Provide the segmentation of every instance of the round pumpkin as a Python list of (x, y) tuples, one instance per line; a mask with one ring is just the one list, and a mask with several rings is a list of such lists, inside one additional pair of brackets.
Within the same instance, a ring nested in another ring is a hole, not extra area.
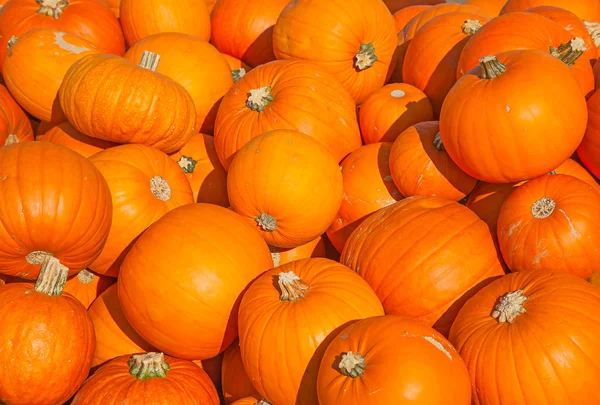
[(383, 0), (386, 5), (391, 13), (395, 13), (404, 9), (409, 8), (412, 6), (421, 5), (430, 5), (428, 6), (444, 3), (445, 0)]
[(430, 101), (422, 91), (409, 84), (399, 83), (401, 84), (389, 84), (374, 92), (359, 106), (359, 121), (362, 137), (366, 144), (381, 142), (393, 142), (400, 133), (409, 127), (420, 122), (433, 120), (433, 109)]
[(120, 20), (127, 45), (131, 47), (142, 39), (155, 34), (170, 32), (191, 35), (207, 42), (210, 37), (210, 14), (206, 5), (206, 0), (182, 0), (175, 2), (167, 2), (160, 0), (121, 0), (120, 7)]
[(588, 118), (587, 126), (583, 140), (578, 147), (577, 152), (578, 157), (588, 170), (590, 170), (597, 178), (600, 177), (600, 92), (597, 91), (587, 102)]
[(13, 143), (30, 141), (34, 141), (32, 126), (27, 116), (19, 105), (4, 86), (0, 84), (0, 144), (5, 146)]
[(70, 276), (87, 267), (99, 255), (107, 237), (112, 215), (112, 207), (109, 188), (101, 173), (85, 158), (63, 146), (39, 142), (23, 142), (0, 148), (0, 203), (0, 273), (31, 280), (36, 279), (41, 269), (52, 267), (66, 268)]
[(241, 355), (240, 345), (237, 339), (224, 353), (222, 371), (223, 394), (226, 405), (230, 405), (238, 400), (248, 397), (260, 398), (260, 395), (253, 386), (245, 371)]
[[(348, 91), (358, 104), (362, 103), (368, 95), (384, 85), (394, 66), (394, 52), (398, 43), (394, 20), (382, 1), (378, 0), (332, 0), (325, 2), (317, 0), (298, 0), (291, 2), (285, 7), (276, 23), (273, 33), (273, 47), (275, 55), (278, 59), (300, 59), (310, 61), (319, 65), (333, 75)], [(334, 31), (322, 29), (329, 26), (337, 27)], [(299, 34), (302, 40), (298, 40)]]
[(112, 196), (113, 216), (111, 228), (102, 253), (88, 267), (95, 272), (117, 278), (122, 261), (134, 242), (145, 229), (174, 208), (194, 202), (191, 187), (183, 171), (169, 156), (158, 150), (147, 146), (130, 144), (110, 148), (93, 155), (89, 160), (100, 171), (107, 182)]
[[(51, 29), (77, 36), (90, 43), (100, 52), (123, 55), (125, 51), (125, 44), (123, 34), (119, 22), (104, 2), (93, 0), (12, 0), (0, 9), (0, 71), (5, 60), (5, 55), (9, 54), (8, 46), (13, 37), (20, 38), (29, 31), (40, 28)], [(34, 66), (44, 66), (43, 71), (54, 71), (54, 67), (45, 63), (34, 62), (29, 58), (29, 70)], [(44, 88), (32, 84), (33, 88), (40, 90)], [(34, 74), (39, 75), (42, 70), (36, 70)], [(32, 53), (28, 53), (29, 57), (36, 56)], [(47, 45), (53, 46), (54, 40)], [(78, 47), (82, 44), (74, 44)], [(77, 53), (76, 47), (73, 51)]]
[(376, 143), (363, 146), (358, 149), (345, 158), (341, 164), (341, 170), (343, 181), (344, 197), (335, 219), (327, 231), (327, 235), (337, 251), (341, 252), (349, 236), (366, 217), (384, 207), (394, 203), (403, 197), (394, 184), (390, 172), (390, 152), (392, 144), (388, 143)]
[(227, 178), (227, 186), (229, 199), (232, 209), (241, 215), (246, 222), (258, 230), (269, 245), (285, 248), (294, 248), (312, 241), (328, 229), (340, 207), (343, 191), (342, 176), (337, 162), (325, 147), (309, 136), (293, 130), (275, 130), (263, 134), (253, 139), (237, 152), (229, 170)]
[(330, 340), (335, 336), (334, 331), (350, 321), (384, 314), (381, 303), (370, 287), (359, 276), (340, 264), (328, 259), (317, 258), (299, 260), (266, 272), (252, 283), (242, 298), (239, 315), (240, 349), (245, 370), (257, 391), (271, 402), (278, 405), (317, 404), (317, 375), (322, 356)]
[(240, 296), (250, 281), (274, 265), (268, 247), (257, 231), (246, 223), (239, 215), (228, 209), (210, 204), (189, 204), (170, 211), (146, 230), (127, 255), (121, 267), (118, 282), (118, 297), (125, 316), (138, 333), (146, 340), (157, 348), (180, 358), (195, 360), (202, 360), (213, 357), (226, 349), (237, 336), (237, 312)]
[(233, 85), (233, 78), (229, 65), (225, 59), (215, 47), (199, 38), (184, 34), (170, 32), (147, 36), (128, 49), (124, 57), (134, 64), (139, 63), (145, 52), (149, 51), (161, 57), (159, 62), (156, 71), (174, 80), (187, 90), (194, 103), (196, 114), (196, 121), (195, 130), (205, 133), (212, 133), (219, 103), (221, 99)]
[(167, 403), (171, 405), (219, 405), (218, 394), (210, 378), (202, 368), (189, 361), (173, 358), (160, 353), (150, 352), (150, 353), (122, 356), (115, 359), (98, 369), (83, 385), (72, 401), (72, 405), (118, 405), (126, 403), (139, 403), (149, 405), (161, 405)]
[(471, 211), (457, 202), (437, 197), (410, 197), (380, 210), (363, 221), (346, 242), (340, 261), (361, 275), (375, 291), (382, 301), (386, 314), (405, 315), (422, 322), (446, 335), (457, 313), (467, 299), (494, 277), (504, 275), (488, 227)]
[(502, 10), (503, 14), (523, 11), (540, 6), (549, 6), (561, 8), (569, 11), (577, 15), (580, 19), (590, 21), (598, 21), (600, 18), (600, 3), (595, 0), (579, 0), (575, 1), (565, 0), (508, 0)]
[[(596, 386), (600, 373), (596, 359), (600, 358), (600, 343), (597, 338), (600, 328), (600, 322), (596, 316), (600, 311), (600, 290), (581, 279), (567, 273), (538, 270), (506, 275), (483, 289), (467, 302), (453, 324), (449, 339), (464, 360), (471, 376), (473, 403), (495, 405), (517, 405), (549, 403), (565, 404), (578, 402), (578, 398), (584, 398), (586, 403), (600, 403), (600, 394)], [(490, 373), (490, 364), (496, 372)]]
[(600, 219), (596, 213), (600, 210), (600, 193), (582, 180), (566, 175), (556, 174), (543, 176), (527, 182), (513, 191), (503, 204), (499, 214), (497, 228), (499, 244), (505, 262), (512, 271), (526, 271), (542, 269), (557, 271), (566, 271), (585, 279), (598, 270), (600, 258)]
[(242, 77), (249, 71), (251, 70), (251, 67), (239, 59), (229, 55), (222, 53), (222, 56), (225, 58), (229, 65), (234, 82), (236, 82)]
[(393, 16), (396, 26), (396, 30), (399, 34), (409, 21), (413, 18), (430, 7), (432, 5), (412, 5), (414, 6), (409, 6), (401, 9), (394, 13)]
[(477, 7), (484, 11), (487, 14), (492, 17), (497, 17), (508, 0), (467, 0), (463, 3), (466, 5)]
[(65, 75), (71, 65), (86, 55), (97, 54), (98, 50), (88, 41), (80, 37), (54, 29), (37, 29), (28, 32), (21, 37), (11, 42), (9, 51), (5, 58), (3, 68), (3, 74), (7, 88), (19, 104), (30, 114), (43, 121), (47, 121), (56, 124), (66, 120), (57, 99), (58, 91)]
[(0, 364), (2, 364), (2, 378), (0, 378), (0, 402), (12, 405), (48, 405), (63, 404), (77, 391), (88, 375), (96, 343), (93, 327), (84, 307), (77, 299), (67, 293), (63, 294), (63, 288), (69, 271), (63, 266), (49, 266), (41, 272), (35, 285), (28, 283), (12, 283), (0, 287), (0, 320), (2, 324), (0, 331)]
[(545, 52), (533, 50), (518, 50), (482, 57), (479, 68), (462, 77), (448, 94), (441, 111), (440, 124), (441, 139), (447, 152), (458, 167), (471, 176), (487, 182), (504, 183), (519, 181), (540, 176), (554, 169), (571, 156), (583, 138), (587, 122), (587, 109), (585, 105), (585, 98), (577, 81), (564, 63)]
[(115, 17), (119, 18), (120, 14), (120, 4), (121, 0), (104, 0), (104, 1), (111, 11), (115, 16)]
[(67, 121), (64, 122), (53, 127), (41, 135), (36, 137), (36, 141), (55, 143), (66, 147), (78, 153), (87, 158), (105, 149), (119, 145), (112, 142), (106, 141), (88, 136), (83, 134), (77, 130)]
[(368, 318), (352, 323), (341, 330), (328, 346), (322, 359), (318, 375), (317, 388), (320, 405), (335, 405), (339, 404), (356, 405), (368, 404), (373, 405), (393, 404), (402, 405), (447, 405), (449, 397), (455, 405), (471, 405), (471, 391), (469, 375), (464, 363), (454, 348), (440, 333), (417, 321), (407, 318), (394, 315), (387, 315)]
[(195, 110), (193, 100), (183, 86), (167, 77), (155, 72), (159, 59), (156, 54), (146, 52), (139, 66), (131, 63), (126, 59), (112, 55), (98, 54), (83, 57), (69, 68), (60, 87), (59, 96), (60, 104), (66, 116), (76, 129), (89, 136), (117, 143), (135, 143), (149, 145), (168, 153), (178, 151), (192, 135), (195, 124)]
[(450, 158), (446, 152), (439, 133), (439, 124), (436, 120), (419, 123), (410, 127), (401, 133), (394, 142), (389, 155), (389, 162), (391, 176), (393, 181), (400, 193), (406, 196), (437, 196), (457, 201), (461, 200), (472, 191), (476, 184), (477, 180), (463, 172)]
[(227, 171), (234, 154), (251, 139), (267, 131), (278, 129), (294, 129), (311, 136), (324, 145), (339, 163), (348, 154), (362, 145), (356, 115), (356, 106), (350, 95), (335, 79), (319, 66), (303, 61), (274, 61), (255, 68), (238, 80), (224, 97), (219, 108), (215, 124), (215, 147), (220, 160)]
[(325, 240), (321, 235), (313, 240), (303, 245), (293, 248), (288, 248), (288, 249), (271, 246), (269, 246), (274, 265), (274, 267), (278, 267), (296, 260), (307, 258), (327, 257), (327, 248)]
[(195, 202), (202, 203), (210, 203), (227, 207), (229, 206), (227, 191), (227, 173), (223, 168), (218, 158), (215, 147), (213, 137), (205, 134), (194, 134), (183, 147), (181, 150), (171, 156), (172, 159), (176, 161), (187, 177), (191, 186)]
[(600, 288), (600, 271), (596, 272), (589, 277), (587, 281), (593, 285), (594, 286)]

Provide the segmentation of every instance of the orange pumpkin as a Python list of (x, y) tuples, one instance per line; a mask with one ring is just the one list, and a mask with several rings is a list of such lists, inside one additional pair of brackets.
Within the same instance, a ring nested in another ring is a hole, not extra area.
[[(41, 121), (35, 132), (36, 137), (44, 134), (57, 125), (55, 124), (44, 121)], [(67, 122), (66, 117), (64, 122)]]
[(247, 397), (238, 400), (232, 403), (232, 405), (273, 405), (268, 402), (269, 401), (263, 400), (265, 399), (260, 400), (255, 397)]
[[(395, 63), (394, 54), (397, 44), (395, 24), (390, 12), (381, 0), (330, 0), (326, 2), (311, 0), (297, 0), (289, 3), (284, 9), (276, 23), (273, 33), (273, 49), (277, 59), (300, 59), (310, 61), (319, 65), (333, 75), (346, 88), (357, 103), (362, 103), (368, 95), (384, 85)], [(335, 26), (335, 31), (322, 29), (327, 26)], [(298, 41), (298, 33), (301, 33), (302, 40)]]
[(194, 202), (190, 184), (180, 167), (170, 157), (156, 149), (145, 145), (119, 145), (96, 154), (89, 159), (102, 174), (106, 180), (112, 196), (113, 210), (113, 219), (107, 241), (102, 252), (89, 267), (95, 272), (117, 278), (122, 261), (136, 239), (149, 226), (174, 208)]
[(249, 71), (251, 70), (251, 67), (239, 59), (229, 55), (223, 53), (222, 56), (225, 58), (229, 65), (234, 82), (236, 82), (242, 77)]
[(49, 143), (35, 142), (23, 142), (0, 148), (0, 178), (4, 179), (0, 185), (0, 273), (31, 280), (36, 279), (41, 270), (55, 267), (66, 268), (70, 276), (87, 267), (99, 255), (107, 237), (112, 215), (112, 207), (109, 188), (101, 173), (86, 159), (65, 147)]
[[(58, 91), (65, 75), (71, 65), (84, 56), (98, 53), (98, 51), (91, 43), (84, 39), (55, 29), (38, 29), (28, 32), (11, 43), (9, 52), (5, 58), (3, 68), (3, 74), (6, 85), (17, 102), (30, 114), (43, 121), (48, 121), (56, 124), (66, 120), (57, 99)], [(44, 69), (38, 69), (41, 65)]]
[(121, 0), (104, 0), (104, 1), (111, 11), (115, 16), (115, 17), (119, 18), (120, 14), (120, 4)]
[(424, 5), (429, 5), (429, 6), (438, 4), (446, 2), (444, 0), (383, 0), (386, 5), (391, 13), (395, 13), (404, 9), (409, 8), (413, 6)]
[(391, 177), (389, 160), (392, 143), (375, 143), (363, 146), (352, 153), (341, 162), (341, 171), (343, 180), (344, 196), (339, 210), (333, 222), (327, 231), (327, 235), (337, 251), (341, 252), (347, 239), (365, 218), (374, 212), (403, 198), (401, 194), (395, 186)]
[(121, 0), (120, 7), (120, 20), (127, 45), (131, 47), (143, 38), (156, 34), (170, 32), (191, 35), (205, 41), (210, 39), (210, 14), (204, 0), (182, 0), (175, 2), (167, 2), (160, 0)]
[(463, 3), (466, 5), (477, 7), (484, 11), (487, 14), (492, 17), (497, 17), (508, 0), (467, 0)]
[(406, 196), (437, 196), (457, 201), (461, 200), (473, 190), (476, 184), (477, 180), (463, 172), (449, 157), (440, 138), (438, 121), (430, 121), (417, 124), (407, 129), (399, 135), (393, 144), (389, 158), (391, 176), (400, 193)]
[[(0, 72), (8, 52), (8, 46), (13, 37), (20, 38), (29, 31), (40, 28), (51, 29), (81, 37), (86, 44), (91, 43), (99, 52), (123, 55), (125, 51), (124, 37), (119, 22), (104, 2), (93, 0), (12, 0), (0, 9)], [(29, 70), (34, 66), (43, 66), (44, 69), (36, 70), (34, 75), (38, 75), (44, 70), (46, 74), (54, 72), (55, 67), (46, 63), (34, 62), (29, 58)], [(42, 90), (43, 86), (31, 85), (38, 90)], [(35, 56), (33, 52), (29, 52), (28, 57)], [(56, 39), (57, 45), (61, 43), (60, 39)], [(74, 44), (78, 47), (82, 44)]]
[(118, 295), (121, 307), (128, 320), (138, 333), (151, 344), (178, 357), (195, 360), (202, 360), (213, 357), (226, 349), (237, 336), (237, 312), (240, 296), (250, 281), (273, 265), (269, 249), (256, 230), (246, 224), (240, 216), (231, 210), (210, 204), (189, 204), (172, 210), (148, 228), (137, 241), (126, 257), (121, 267), (118, 283)]
[(97, 370), (83, 385), (72, 401), (72, 405), (114, 405), (128, 403), (142, 403), (148, 405), (156, 405), (168, 403), (170, 405), (219, 405), (218, 394), (208, 375), (202, 368), (189, 361), (177, 359), (163, 354), (151, 352), (143, 354), (120, 356)]
[[(59, 96), (60, 104), (66, 116), (76, 129), (89, 136), (117, 143), (137, 143), (155, 147), (167, 153), (174, 152), (180, 149), (192, 135), (195, 124), (195, 110), (193, 100), (183, 86), (171, 79), (155, 72), (159, 59), (156, 54), (146, 52), (138, 67), (125, 59), (116, 56), (100, 54), (83, 57), (69, 68), (60, 87)], [(129, 101), (116, 103), (116, 99)]]
[(577, 154), (581, 161), (589, 171), (590, 170), (596, 177), (600, 177), (600, 92), (597, 91), (587, 102), (588, 116), (588, 121), (587, 126), (583, 140), (577, 150)]
[(67, 121), (57, 125), (40, 135), (36, 137), (36, 141), (55, 143), (66, 147), (78, 153), (87, 158), (103, 150), (117, 145), (117, 144), (88, 136), (83, 134), (77, 130)]
[(87, 310), (97, 297), (116, 281), (112, 278), (98, 275), (84, 269), (74, 276), (67, 280), (64, 287), (64, 291), (70, 294), (80, 301)]
[(396, 26), (396, 30), (399, 34), (406, 25), (413, 18), (422, 12), (431, 7), (431, 5), (412, 5), (414, 6), (409, 6), (401, 9), (394, 13), (393, 16)]
[(557, 174), (543, 176), (525, 183), (513, 191), (503, 204), (499, 214), (497, 228), (499, 244), (504, 260), (512, 271), (527, 271), (541, 269), (570, 272), (585, 279), (598, 270), (598, 262), (600, 258), (600, 218), (595, 213), (600, 211), (600, 193), (582, 180), (566, 175)]
[[(278, 405), (317, 404), (317, 375), (322, 356), (330, 340), (335, 336), (334, 331), (351, 321), (384, 314), (381, 303), (370, 287), (359, 276), (340, 264), (327, 259), (318, 258), (299, 260), (266, 272), (254, 281), (243, 296), (239, 311), (240, 345), (244, 368), (257, 391), (271, 402)], [(282, 356), (272, 356), (277, 352)]]
[(324, 232), (333, 221), (341, 203), (343, 190), (342, 177), (337, 162), (323, 146), (309, 136), (293, 130), (277, 130), (268, 132), (253, 139), (238, 151), (230, 167), (227, 178), (227, 186), (230, 203), (233, 210), (240, 214), (248, 224), (257, 228), (269, 245), (285, 248), (294, 248), (312, 241)]
[(387, 404), (404, 405), (412, 404), (447, 405), (449, 397), (455, 405), (471, 405), (471, 391), (469, 374), (462, 359), (446, 338), (433, 329), (414, 320), (393, 315), (387, 315), (360, 320), (345, 327), (328, 346), (322, 359), (318, 375), (317, 388), (320, 405), (335, 405), (339, 404), (356, 405), (362, 404), (379, 405)]
[(590, 21), (598, 21), (600, 18), (600, 3), (595, 0), (579, 0), (575, 1), (567, 0), (508, 0), (505, 5), (502, 11), (503, 14), (523, 11), (540, 6), (549, 6), (561, 8), (569, 11), (577, 15), (580, 19)]
[[(480, 180), (496, 183), (503, 183), (519, 181), (540, 176), (554, 169), (571, 156), (583, 138), (587, 122), (587, 110), (585, 106), (585, 98), (577, 81), (564, 63), (545, 52), (533, 50), (508, 51), (497, 56), (486, 56), (481, 59), (481, 67), (462, 77), (450, 91), (443, 105), (440, 120), (440, 133), (444, 146), (452, 160), (466, 173)], [(546, 142), (552, 138), (556, 142)]]
[(8, 91), (3, 85), (0, 85), (0, 144), (7, 145), (19, 142), (33, 141), (33, 131), (32, 126), (27, 116)]
[(231, 71), (227, 62), (214, 46), (198, 38), (184, 34), (170, 32), (153, 35), (144, 38), (131, 47), (123, 57), (135, 64), (142, 59), (144, 52), (149, 51), (161, 57), (159, 62), (156, 71), (174, 80), (186, 89), (191, 96), (194, 103), (196, 114), (196, 121), (195, 130), (206, 133), (212, 133), (219, 103), (221, 99), (233, 85), (233, 79)]
[[(596, 338), (600, 332), (600, 322), (596, 316), (600, 311), (600, 291), (585, 281), (567, 273), (541, 270), (508, 274), (482, 290), (467, 302), (453, 324), (449, 339), (464, 360), (470, 373), (474, 404), (502, 405), (506, 404), (519, 405), (549, 403), (564, 404), (577, 403), (581, 397), (585, 403), (600, 403), (600, 392), (597, 388), (600, 372), (596, 359), (600, 358), (600, 341)], [(495, 373), (490, 373), (490, 365), (494, 365)]]
[(600, 271), (596, 272), (586, 280), (594, 286), (600, 288)]
[(327, 248), (325, 240), (321, 235), (313, 240), (303, 245), (293, 248), (288, 248), (288, 249), (271, 246), (269, 246), (274, 265), (276, 267), (289, 263), (293, 261), (306, 258), (327, 257)]
[(227, 173), (223, 168), (218, 158), (215, 148), (213, 137), (205, 134), (194, 134), (188, 141), (181, 150), (171, 156), (172, 159), (176, 161), (183, 171), (190, 182), (195, 202), (204, 203), (210, 203), (226, 207), (229, 206), (227, 191)]
[(224, 352), (222, 374), (223, 394), (226, 405), (230, 405), (236, 401), (248, 397), (260, 398), (260, 395), (253, 386), (245, 371), (241, 355), (241, 352), (238, 339)]
[(211, 13), (211, 42), (222, 52), (233, 56), (252, 66), (258, 66), (276, 59), (273, 50), (272, 35), (275, 24), (284, 7), (288, 4), (288, 0), (268, 0), (245, 2), (241, 2), (237, 0), (219, 0)]
[(224, 351), (219, 354), (211, 358), (199, 361), (195, 359), (193, 362), (202, 368), (207, 374), (215, 386), (220, 396), (222, 391), (221, 377), (223, 357), (224, 357)]
[(223, 99), (219, 108), (215, 124), (215, 147), (220, 160), (227, 171), (235, 153), (253, 138), (267, 131), (278, 129), (294, 129), (311, 136), (323, 144), (338, 162), (362, 144), (356, 116), (356, 106), (348, 92), (331, 76), (319, 66), (303, 61), (274, 61), (253, 69), (236, 82)]
[(389, 84), (374, 92), (359, 106), (359, 121), (362, 137), (366, 144), (381, 142), (393, 142), (399, 134), (409, 127), (420, 122), (433, 120), (433, 111), (431, 103), (425, 94), (420, 90), (409, 84), (400, 84)]
[(367, 218), (352, 234), (345, 245), (340, 261), (361, 275), (375, 291), (383, 303), (386, 313), (409, 316), (426, 324), (446, 335), (457, 313), (467, 299), (494, 277), (503, 274), (488, 227), (471, 211), (459, 203), (437, 197), (411, 197), (384, 208)]

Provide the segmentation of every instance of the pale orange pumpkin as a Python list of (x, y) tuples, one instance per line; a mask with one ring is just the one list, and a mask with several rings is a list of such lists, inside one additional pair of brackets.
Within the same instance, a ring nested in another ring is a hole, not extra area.
[(77, 130), (67, 121), (64, 122), (53, 127), (36, 137), (36, 141), (49, 142), (65, 146), (87, 158), (105, 149), (112, 147), (119, 145), (118, 144), (100, 139), (94, 138), (83, 134)]

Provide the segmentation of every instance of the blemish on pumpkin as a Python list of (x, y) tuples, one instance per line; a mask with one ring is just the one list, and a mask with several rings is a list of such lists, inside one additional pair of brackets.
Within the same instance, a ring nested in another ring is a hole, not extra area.
[(343, 340), (347, 340), (349, 338), (349, 334), (347, 333), (345, 333), (339, 336), (339, 338)]
[(581, 235), (575, 228), (571, 220), (567, 214), (562, 209), (558, 209), (559, 212), (563, 214), (569, 225), (571, 233), (575, 238), (579, 238), (582, 236)]
[(507, 233), (507, 236), (510, 237), (512, 236), (516, 229), (517, 230), (519, 228), (522, 222), (522, 220), (518, 222), (517, 223), (512, 225), (509, 229)]
[(510, 106), (506, 105), (505, 108), (507, 112), (510, 112), (511, 110)]
[(67, 34), (64, 32), (57, 32), (53, 35), (55, 35), (55, 44), (62, 49), (72, 53), (75, 54), (79, 54), (90, 50), (89, 48), (76, 46), (65, 41), (64, 36)]
[(444, 347), (442, 343), (437, 340), (432, 336), (423, 336), (423, 339), (430, 343), (431, 344), (437, 349), (443, 353), (451, 360), (453, 359), (452, 356), (448, 350)]
[(394, 90), (389, 94), (394, 98), (401, 98), (405, 96), (406, 94), (405, 92), (399, 89), (395, 90)]
[(392, 181), (393, 179), (391, 175), (386, 176), (384, 177), (384, 181)]

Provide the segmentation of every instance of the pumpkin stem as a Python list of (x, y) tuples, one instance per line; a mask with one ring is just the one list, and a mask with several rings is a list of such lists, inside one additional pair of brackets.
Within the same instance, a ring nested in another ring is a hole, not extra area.
[(310, 288), (310, 286), (302, 280), (292, 271), (284, 273), (284, 272), (279, 273), (278, 283), (280, 288), (281, 292), (280, 300), (292, 302), (298, 299), (304, 298), (307, 292)]
[(277, 222), (275, 218), (274, 218), (268, 214), (264, 213), (261, 213), (257, 218), (256, 216), (255, 220), (262, 230), (268, 232), (272, 232), (276, 230), (277, 230), (276, 222)]
[(8, 56), (11, 56), (12, 54), (12, 53), (11, 49), (18, 40), (18, 37), (17, 37), (13, 35), (9, 40), (7, 44)]
[(559, 59), (570, 67), (571, 67), (584, 52), (587, 51), (584, 40), (580, 37), (577, 37), (572, 39), (572, 40), (565, 44), (561, 44), (558, 48), (551, 47), (550, 51), (553, 56)]
[(190, 157), (183, 155), (182, 155), (178, 162), (177, 162), (186, 174), (193, 173), (196, 165), (197, 161)]
[(589, 22), (584, 20), (583, 22), (588, 32), (592, 38), (596, 46), (596, 47), (600, 47), (600, 23), (598, 22)]
[(9, 134), (6, 140), (4, 145), (7, 146), (9, 145), (18, 143), (18, 137), (14, 134)]
[(153, 195), (160, 200), (164, 202), (168, 201), (171, 197), (172, 194), (170, 186), (164, 178), (156, 175), (150, 179), (150, 189)]
[(141, 67), (152, 71), (155, 72), (158, 66), (160, 59), (160, 55), (155, 53), (153, 53), (147, 50), (144, 50), (139, 65)]
[(539, 219), (543, 219), (549, 217), (553, 212), (556, 206), (556, 202), (550, 198), (546, 197), (542, 197), (544, 198), (539, 199), (533, 203), (532, 208), (532, 214), (534, 218)]
[(133, 355), (132, 357), (128, 362), (130, 375), (142, 380), (155, 377), (163, 378), (166, 377), (166, 373), (170, 368), (169, 364), (165, 361), (163, 353), (158, 353), (152, 352), (147, 354)]
[(356, 61), (355, 62), (355, 66), (361, 71), (366, 69), (372, 66), (378, 59), (375, 53), (376, 51), (372, 43), (366, 44), (361, 44), (358, 52), (355, 56)]
[(482, 79), (493, 79), (499, 76), (506, 71), (506, 66), (499, 62), (495, 56), (491, 55), (482, 57), (479, 61), (482, 71)]
[(43, 251), (35, 251), (30, 253), (26, 256), (26, 260), (29, 264), (36, 265), (40, 264), (41, 268), (34, 289), (38, 292), (46, 294), (50, 296), (57, 296), (62, 294), (66, 281), (67, 281), (69, 269), (60, 263), (60, 261), (51, 254)]
[(471, 35), (475, 33), (480, 29), (482, 28), (482, 23), (478, 20), (473, 20), (467, 19), (462, 26), (462, 32), (466, 35)]
[(272, 405), (271, 403), (266, 400), (263, 399), (259, 401), (254, 404), (255, 405)]
[(518, 290), (516, 291), (510, 292), (500, 297), (491, 314), (493, 318), (498, 320), (499, 323), (513, 323), (518, 316), (526, 312), (524, 304), (528, 299), (523, 290)]
[(86, 269), (85, 269), (81, 271), (77, 274), (77, 276), (78, 280), (83, 284), (89, 284), (93, 281), (95, 276), (94, 273), (93, 273)]
[(37, 12), (38, 14), (42, 14), (53, 17), (53, 18), (58, 19), (66, 6), (70, 3), (66, 0), (36, 0), (36, 3), (40, 6)]
[(445, 148), (442, 141), (440, 132), (438, 132), (434, 138), (433, 143), (434, 147), (439, 151), (445, 151)]
[(234, 70), (230, 73), (232, 73), (233, 81), (236, 82), (238, 81), (247, 73), (245, 69), (243, 68), (239, 68), (241, 69)]
[(281, 259), (278, 247), (273, 247), (275, 246), (268, 245), (270, 250), (272, 259), (274, 264), (274, 268), (279, 267), (280, 261)]
[(271, 94), (271, 86), (266, 86), (256, 89), (251, 89), (248, 95), (248, 98), (246, 104), (247, 107), (254, 111), (262, 112), (269, 103), (274, 100), (273, 96)]
[(362, 376), (364, 371), (366, 368), (365, 360), (360, 353), (350, 351), (344, 354), (343, 354), (340, 362), (338, 366), (340, 370), (343, 375), (348, 376), (352, 378), (356, 378)]
[(551, 175), (555, 175), (558, 173), (554, 170), (551, 171), (547, 174)]

